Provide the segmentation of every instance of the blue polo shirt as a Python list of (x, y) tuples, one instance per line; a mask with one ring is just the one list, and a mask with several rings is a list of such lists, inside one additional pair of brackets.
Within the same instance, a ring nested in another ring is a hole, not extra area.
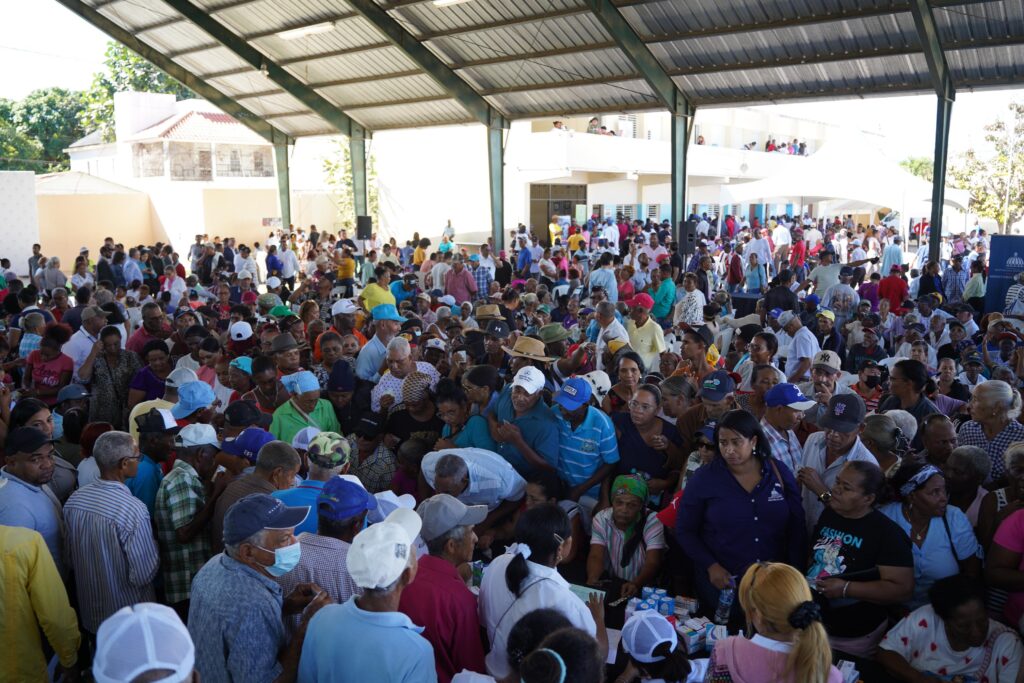
[(62, 540), (57, 500), (40, 487), (31, 484), (0, 468), (0, 524), (7, 526), (20, 527), (34, 530), (42, 536), (59, 571), (63, 574), (62, 555)]
[(271, 492), (271, 496), (280, 500), (289, 507), (309, 507), (310, 511), (306, 518), (294, 531), (294, 535), (298, 536), (301, 532), (317, 533), (318, 529), (317, 500), (326, 482), (309, 480), (304, 480), (293, 488)]
[(529, 247), (520, 250), (517, 259), (516, 275), (519, 276), (525, 270), (529, 270), (532, 262), (532, 256)]
[[(559, 427), (555, 414), (542, 400), (538, 400), (534, 407), (525, 415), (516, 417), (511, 397), (512, 386), (509, 385), (502, 390), (493, 409), (495, 415), (499, 421), (506, 421), (518, 426), (526, 443), (542, 458), (557, 470), (559, 458)], [(525, 478), (529, 478), (535, 469), (512, 443), (498, 443), (498, 453), (504, 458)]]
[(396, 280), (390, 284), (390, 290), (396, 301), (396, 306), (406, 300), (411, 300), (417, 295), (417, 290), (414, 286), (412, 289), (406, 290), (402, 280)]
[(806, 531), (803, 508), (797, 483), (787, 467), (776, 465), (783, 482), (778, 481), (771, 466), (766, 462), (762, 464), (761, 479), (752, 492), (747, 492), (739, 483), (722, 458), (718, 458), (700, 468), (691, 476), (681, 501), (677, 521), (676, 535), (683, 549), (702, 572), (715, 563), (721, 564), (731, 575), (741, 576), (750, 565), (759, 561), (779, 561), (802, 567), (806, 562)]
[(139, 462), (136, 476), (125, 479), (125, 484), (134, 496), (145, 504), (151, 517), (154, 515), (156, 495), (163, 477), (163, 473), (161, 467), (147, 455), (142, 454)]
[[(573, 430), (571, 425), (561, 414), (557, 415), (559, 430), (559, 460), (558, 471), (561, 478), (571, 487), (580, 485), (592, 476), (601, 466), (620, 461), (614, 426), (609, 417), (595, 407), (590, 406), (583, 421), (577, 429)], [(586, 495), (594, 497), (599, 496), (600, 483), (587, 490)]]
[(421, 635), (423, 628), (415, 625), (405, 614), (398, 612), (371, 612), (360, 609), (353, 598), (342, 604), (328, 605), (319, 610), (310, 621), (303, 645), (298, 671), (298, 682), (303, 683), (368, 680), (399, 681), (406, 683), (437, 683), (433, 646)]

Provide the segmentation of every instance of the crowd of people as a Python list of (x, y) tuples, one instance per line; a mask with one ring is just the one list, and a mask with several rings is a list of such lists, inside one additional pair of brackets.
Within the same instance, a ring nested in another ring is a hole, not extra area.
[[(650, 680), (822, 683), (850, 680), (839, 661), (853, 662), (864, 681), (1018, 681), (1024, 679), (1024, 435), (1020, 393), (1024, 369), (1024, 273), (1007, 293), (1003, 311), (983, 310), (989, 237), (980, 229), (946, 240), (939, 260), (915, 264), (898, 233), (845, 218), (693, 216), (697, 248), (685, 254), (667, 223), (595, 217), (581, 225), (554, 215), (546, 230), (514, 229), (508, 249), (459, 243), (449, 221), (437, 245), (417, 234), (403, 244), (302, 229), (274, 232), (263, 245), (198, 234), (183, 259), (170, 244), (84, 247), (69, 273), (37, 244), (24, 280), (3, 259), (0, 412), (0, 615), (8, 656), (0, 658), (0, 681), (513, 681), (548, 683)], [(632, 608), (646, 590), (659, 587), (723, 629), (699, 644), (677, 615)]]

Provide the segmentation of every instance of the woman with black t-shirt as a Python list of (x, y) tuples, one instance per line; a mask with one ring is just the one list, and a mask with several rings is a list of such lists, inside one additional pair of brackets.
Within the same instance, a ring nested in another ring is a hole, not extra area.
[(833, 649), (859, 657), (871, 658), (887, 627), (888, 606), (904, 602), (912, 596), (914, 586), (913, 557), (909, 536), (874, 506), (884, 480), (881, 470), (871, 462), (851, 460), (838, 474), (827, 504), (814, 529), (807, 578), (822, 604), (824, 622)]

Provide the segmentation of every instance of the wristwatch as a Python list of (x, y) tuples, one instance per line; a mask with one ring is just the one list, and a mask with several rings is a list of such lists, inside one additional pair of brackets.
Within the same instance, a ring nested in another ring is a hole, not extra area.
[(832, 495), (829, 491), (825, 491), (818, 496), (818, 500), (823, 504), (828, 505), (832, 497)]

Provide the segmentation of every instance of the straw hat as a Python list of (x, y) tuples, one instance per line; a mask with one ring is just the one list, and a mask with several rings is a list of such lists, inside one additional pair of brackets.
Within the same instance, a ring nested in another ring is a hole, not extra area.
[(557, 360), (555, 357), (549, 357), (545, 355), (545, 344), (541, 340), (525, 336), (521, 336), (516, 341), (513, 348), (502, 347), (510, 356), (519, 357), (546, 362)]
[(498, 305), (492, 304), (482, 304), (476, 308), (475, 318), (479, 321), (482, 320), (494, 320), (503, 319)]

